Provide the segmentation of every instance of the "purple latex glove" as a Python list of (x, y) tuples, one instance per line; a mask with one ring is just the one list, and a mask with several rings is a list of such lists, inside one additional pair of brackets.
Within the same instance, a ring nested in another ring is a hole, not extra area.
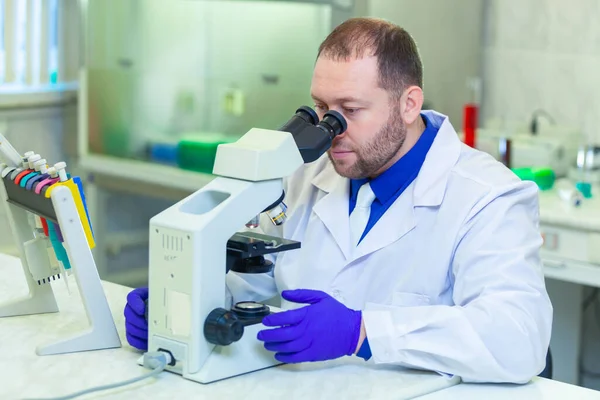
[(362, 316), (361, 311), (356, 311), (348, 308), (324, 292), (320, 291), (299, 289), (301, 290), (282, 291), (282, 297), (287, 300), (298, 303), (307, 303), (311, 305), (297, 309), (271, 314), (263, 319), (263, 326), (275, 326), (279, 328), (260, 331), (257, 336), (258, 340), (264, 341), (264, 347), (268, 350), (276, 352), (275, 357), (278, 361), (286, 363), (296, 363), (310, 361), (323, 361), (337, 358), (347, 355), (351, 355), (355, 352), (360, 333)]
[(146, 314), (146, 301), (149, 295), (149, 291), (147, 287), (143, 287), (132, 290), (127, 296), (127, 303), (124, 310), (126, 334), (126, 338), (130, 345), (140, 350), (146, 351), (148, 347), (148, 325), (145, 314)]

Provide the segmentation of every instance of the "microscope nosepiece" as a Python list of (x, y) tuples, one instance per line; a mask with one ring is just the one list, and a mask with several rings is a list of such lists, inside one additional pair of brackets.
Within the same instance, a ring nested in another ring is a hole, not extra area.
[(271, 209), (265, 212), (273, 224), (277, 226), (282, 225), (287, 219), (287, 205), (282, 201)]

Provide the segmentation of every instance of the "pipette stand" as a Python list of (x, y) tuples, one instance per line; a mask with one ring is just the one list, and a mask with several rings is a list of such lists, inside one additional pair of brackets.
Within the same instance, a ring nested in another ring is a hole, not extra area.
[[(36, 238), (28, 221), (28, 211), (58, 224), (62, 232), (65, 247), (84, 307), (89, 324), (89, 328), (73, 336), (50, 344), (38, 346), (35, 351), (39, 355), (47, 355), (116, 348), (121, 344), (107, 300), (104, 292), (72, 192), (68, 187), (60, 185), (53, 188), (48, 199), (29, 190), (21, 195), (18, 202), (8, 194), (17, 190), (25, 190), (18, 187), (7, 189), (6, 185), (15, 185), (8, 179), (0, 179), (0, 200), (5, 206), (11, 231), (15, 237), (29, 291), (28, 296), (0, 305), (0, 317), (5, 317), (58, 312), (59, 310), (51, 284), (47, 283), (40, 285), (33, 278), (30, 267), (32, 263), (48, 263), (48, 254), (43, 246), (25, 246)], [(63, 279), (69, 279), (63, 269)]]

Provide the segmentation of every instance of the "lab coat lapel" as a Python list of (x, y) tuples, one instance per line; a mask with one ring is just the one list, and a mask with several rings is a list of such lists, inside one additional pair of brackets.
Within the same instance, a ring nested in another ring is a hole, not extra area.
[(346, 260), (350, 258), (351, 253), (349, 245), (350, 244), (349, 225), (349, 180), (338, 175), (330, 162), (328, 162), (326, 167), (312, 180), (312, 184), (327, 194), (316, 203), (312, 209), (325, 226), (342, 252)]
[(329, 161), (326, 166), (312, 181), (317, 188), (327, 193), (323, 198), (314, 205), (313, 210), (326, 227), (344, 255), (347, 263), (374, 252), (399, 240), (416, 227), (415, 207), (436, 207), (440, 205), (444, 196), (449, 175), (452, 168), (458, 160), (463, 145), (460, 141), (456, 132), (446, 116), (432, 111), (424, 111), (430, 120), (434, 120), (440, 128), (416, 179), (399, 197), (371, 229), (356, 248), (351, 248), (350, 243), (349, 208), (349, 180), (338, 175)]
[(352, 259), (357, 259), (365, 255), (372, 253), (393, 243), (399, 240), (415, 227), (415, 222), (413, 198), (413, 184), (411, 184), (386, 211), (384, 215), (379, 219), (355, 249)]
[(439, 206), (443, 200), (450, 173), (460, 157), (461, 150), (464, 145), (460, 140), (455, 130), (451, 124), (447, 116), (431, 111), (424, 111), (430, 120), (435, 121), (440, 127), (418, 175), (414, 183), (414, 187), (413, 198), (415, 207), (434, 206)]
[(415, 215), (415, 207), (436, 207), (440, 205), (443, 199), (451, 169), (456, 163), (460, 155), (462, 145), (456, 132), (446, 116), (435, 112), (425, 111), (429, 119), (434, 121), (440, 127), (416, 179), (399, 197), (365, 236), (354, 252), (352, 260), (365, 256), (389, 245), (399, 240), (412, 230), (418, 222)]

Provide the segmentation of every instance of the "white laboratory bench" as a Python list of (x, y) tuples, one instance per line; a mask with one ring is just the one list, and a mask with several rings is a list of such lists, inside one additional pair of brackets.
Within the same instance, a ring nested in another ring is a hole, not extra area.
[[(442, 399), (494, 398), (529, 399), (600, 399), (600, 393), (568, 384), (537, 378), (527, 385), (466, 385), (436, 374), (362, 362), (354, 357), (330, 362), (280, 366), (206, 385), (188, 381), (177, 375), (165, 372), (158, 376), (119, 389), (87, 395), (85, 399), (140, 399), (203, 398), (244, 399), (296, 398), (393, 399), (412, 398), (416, 396), (429, 400)], [(60, 309), (60, 313), (4, 318), (0, 319), (0, 347), (2, 351), (0, 359), (0, 399), (44, 398), (64, 395), (90, 387), (121, 381), (148, 372), (136, 363), (140, 353), (128, 345), (125, 339), (123, 309), (129, 288), (107, 282), (103, 284), (123, 345), (117, 349), (49, 356), (36, 356), (35, 346), (67, 336), (86, 325), (85, 316), (76, 287), (69, 296), (63, 283), (56, 280), (53, 284)], [(0, 254), (0, 303), (27, 292), (19, 259)]]
[(584, 286), (600, 287), (600, 193), (594, 193), (595, 197), (585, 200), (581, 206), (576, 208), (569, 205), (559, 197), (555, 191), (540, 191), (540, 229), (544, 238), (544, 243), (541, 253), (543, 259), (546, 284), (554, 309), (554, 316), (551, 346), (554, 362), (553, 378), (568, 383), (577, 384), (581, 383), (580, 370), (583, 313), (582, 306), (584, 299)]
[(489, 400), (539, 400), (552, 399), (575, 400), (585, 400), (600, 399), (600, 392), (587, 389), (553, 380), (539, 378), (535, 378), (533, 382), (526, 385), (488, 384), (460, 384), (441, 391), (439, 391), (417, 398), (420, 400)]

